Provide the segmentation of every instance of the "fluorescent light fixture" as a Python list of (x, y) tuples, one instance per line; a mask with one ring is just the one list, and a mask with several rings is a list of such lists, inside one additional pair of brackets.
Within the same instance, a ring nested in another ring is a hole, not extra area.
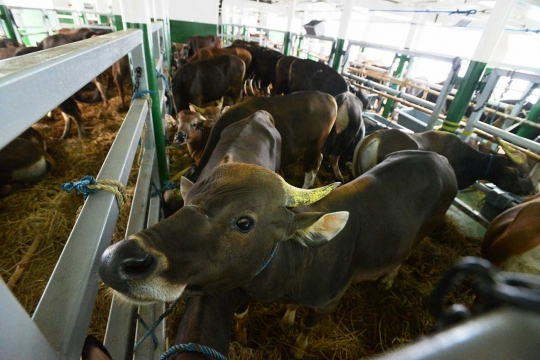
[(400, 21), (409, 21), (413, 18), (412, 17), (408, 16), (399, 15), (392, 13), (388, 13), (381, 11), (375, 11), (371, 13), (373, 14), (373, 15), (389, 19)]

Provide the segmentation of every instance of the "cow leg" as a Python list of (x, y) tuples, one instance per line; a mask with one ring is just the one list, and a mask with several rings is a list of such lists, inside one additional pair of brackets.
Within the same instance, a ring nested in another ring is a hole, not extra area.
[(71, 120), (70, 116), (62, 111), (61, 113), (63, 118), (64, 118), (65, 124), (62, 136), (61, 135), (61, 139), (65, 139), (68, 137), (70, 130), (71, 124)]
[(296, 340), (294, 346), (293, 354), (296, 359), (302, 359), (305, 353), (308, 343), (309, 335), (314, 327), (326, 316), (326, 313), (320, 313), (313, 309), (309, 309), (308, 314), (304, 317), (303, 322), (303, 331)]
[(127, 109), (125, 102), (124, 95), (124, 90), (123, 86), (124, 78), (120, 75), (115, 74), (114, 79), (115, 84), (118, 90), (121, 101), (121, 109), (119, 110), (123, 111), (126, 109)]
[(297, 309), (298, 307), (297, 305), (293, 305), (289, 304), (288, 303), (286, 312), (284, 315), (282, 319), (282, 328), (285, 332), (286, 331), (290, 328), (291, 328), (294, 323), (295, 318)]
[(336, 179), (343, 183), (344, 181), (344, 179), (339, 168), (339, 154), (338, 156), (332, 155), (330, 155), (329, 158), (330, 165), (332, 166)]
[(314, 183), (320, 166), (322, 162), (323, 156), (322, 154), (319, 154), (318, 160), (314, 161), (316, 162), (310, 161), (310, 156), (306, 155), (306, 158), (304, 159), (304, 163), (305, 179), (302, 188), (307, 189), (311, 188)]
[(381, 286), (383, 286), (385, 290), (389, 290), (393, 287), (393, 283), (399, 271), (401, 265), (399, 265), (396, 267), (387, 274), (382, 277), (381, 282)]
[(105, 87), (99, 80), (95, 79), (93, 80), (96, 85), (99, 92), (102, 98), (104, 106), (108, 106), (108, 102), (107, 98), (106, 89)]
[(249, 307), (247, 302), (246, 304), (239, 307), (235, 312), (234, 316), (236, 324), (235, 331), (235, 340), (243, 346), (247, 346), (247, 334), (246, 323)]

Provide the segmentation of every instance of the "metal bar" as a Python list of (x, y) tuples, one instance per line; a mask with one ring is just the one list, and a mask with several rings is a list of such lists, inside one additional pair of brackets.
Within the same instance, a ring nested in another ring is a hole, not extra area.
[(517, 72), (510, 70), (506, 70), (498, 68), (497, 68), (492, 71), (499, 76), (510, 77), (514, 79), (518, 79), (528, 81), (536, 84), (540, 84), (540, 75), (536, 74), (529, 74)]
[(540, 144), (528, 139), (526, 139), (512, 133), (505, 131), (482, 122), (475, 123), (475, 127), (479, 129), (489, 133), (502, 139), (510, 142), (514, 144), (530, 150), (537, 153), (540, 153)]
[(454, 81), (458, 74), (461, 67), (461, 59), (455, 58), (450, 71), (443, 85), (443, 87), (438, 97), (434, 108), (427, 125), (425, 130), (432, 130), (436, 124), (439, 119), (439, 115), (442, 111), (445, 106), (447, 99), (448, 94), (449, 94), (452, 87), (453, 87)]
[[(0, 278), (0, 302), (2, 305), (2, 310), (0, 313), (0, 321), (4, 329), (0, 334), (1, 353), (3, 359), (30, 359), (57, 360), (58, 356), (52, 348), (46, 339), (8, 288), (2, 278)], [(20, 343), (23, 338), (25, 345)]]
[(152, 33), (153, 33), (162, 28), (163, 28), (163, 22), (161, 21), (155, 21), (151, 23), (152, 25)]
[(487, 228), (489, 226), (490, 222), (477, 211), (471, 207), (461, 200), (456, 197), (453, 201), (453, 205), (454, 205), (463, 212), (483, 226)]
[[(11, 59), (0, 62), (0, 109), (2, 109), (2, 125), (3, 133), (0, 139), (0, 149), (23, 132), (51, 110), (112, 65), (142, 41), (142, 32), (134, 29), (105, 35)], [(54, 91), (43, 92), (42, 88), (35, 84), (46, 84), (53, 87)], [(56, 82), (51, 84), (51, 78)]]
[(440, 55), (431, 53), (408, 50), (384, 45), (376, 44), (360, 41), (349, 40), (349, 44), (367, 48), (375, 48), (380, 50), (384, 50), (404, 55), (413, 56), (432, 59), (435, 60), (447, 62), (453, 62), (454, 57), (450, 56)]
[(342, 75), (351, 79), (362, 82), (367, 86), (379, 89), (397, 97), (400, 97), (406, 100), (432, 110), (434, 108), (435, 104), (431, 102), (423, 100), (411, 95), (400, 91), (363, 78), (347, 73)]
[[(516, 118), (518, 116), (527, 100), (527, 99), (538, 86), (538, 84), (530, 83), (529, 84), (519, 100), (514, 106), (511, 112), (510, 113), (511, 116), (515, 116)], [(504, 129), (506, 124), (508, 127), (511, 123), (512, 122), (508, 123), (506, 122), (510, 120), (506, 120), (503, 126), (503, 130)]]
[[(33, 320), (61, 357), (70, 359), (79, 357), (90, 319), (98, 289), (99, 281), (97, 266), (102, 253), (109, 244), (114, 231), (119, 210), (114, 194), (106, 191), (100, 191), (86, 199), (78, 220), (75, 224), (33, 316)], [(97, 178), (98, 180), (109, 179), (120, 181), (125, 185), (129, 176), (148, 107), (146, 100), (137, 99), (133, 103), (120, 129)]]
[(108, 350), (112, 359), (128, 359), (132, 357), (135, 334), (135, 327), (136, 307), (119, 298), (117, 294), (114, 293), (109, 314), (106, 332), (105, 334), (104, 345)]
[(477, 96), (475, 105), (472, 113), (469, 117), (467, 124), (462, 134), (462, 139), (464, 139), (471, 134), (473, 129), (479, 121), (481, 116), (483, 113), (488, 100), (490, 97), (499, 79), (499, 77), (494, 70), (489, 76), (485, 86), (481, 93)]

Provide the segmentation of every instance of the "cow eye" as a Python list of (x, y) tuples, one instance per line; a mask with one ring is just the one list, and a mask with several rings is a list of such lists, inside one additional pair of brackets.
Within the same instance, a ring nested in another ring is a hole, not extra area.
[(238, 219), (235, 224), (238, 229), (243, 233), (247, 233), (248, 232), (252, 229), (254, 225), (254, 221), (251, 217), (245, 216), (243, 216)]
[(519, 178), (523, 179), (527, 178), (527, 174), (519, 174)]
[(192, 123), (189, 125), (193, 128), (196, 128), (197, 124), (196, 123)]

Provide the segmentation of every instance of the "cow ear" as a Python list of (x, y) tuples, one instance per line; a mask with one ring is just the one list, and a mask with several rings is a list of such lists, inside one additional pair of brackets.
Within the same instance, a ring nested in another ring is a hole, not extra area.
[(99, 340), (92, 336), (88, 335), (85, 340), (81, 356), (81, 360), (111, 360), (111, 357), (107, 350)]
[(325, 213), (318, 213), (312, 212), (295, 214), (293, 225), (293, 231), (289, 238), (289, 239), (297, 241), (304, 246), (309, 247), (317, 247), (325, 244), (337, 235), (345, 226), (349, 217), (349, 212), (345, 211), (339, 211), (341, 212)]
[(186, 177), (182, 177), (180, 183), (180, 191), (183, 199), (186, 199), (186, 195), (193, 185), (193, 182), (192, 182), (188, 179)]
[(172, 117), (171, 115), (167, 114), (165, 114), (165, 120), (166, 120), (168, 124), (175, 125), (177, 124), (177, 120)]

